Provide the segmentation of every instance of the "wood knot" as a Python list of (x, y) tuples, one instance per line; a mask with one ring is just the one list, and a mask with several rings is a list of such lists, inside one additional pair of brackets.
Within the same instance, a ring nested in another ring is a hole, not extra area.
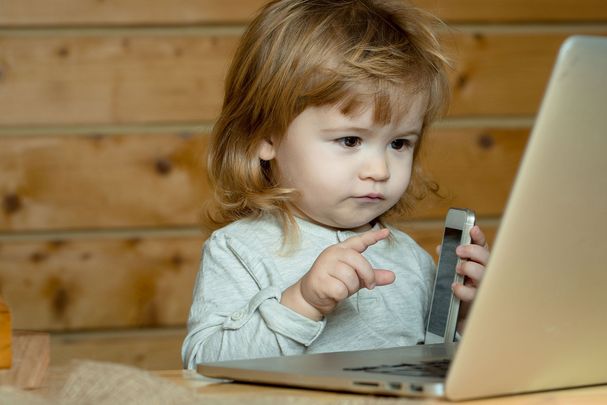
[(126, 240), (125, 241), (125, 245), (129, 248), (134, 248), (140, 244), (141, 242), (141, 238), (135, 237), (134, 238), (130, 238)]
[(44, 294), (48, 297), (51, 309), (56, 319), (61, 319), (65, 314), (67, 309), (72, 301), (70, 292), (61, 279), (55, 276), (53, 276), (47, 280), (44, 286)]
[(51, 301), (51, 306), (53, 310), (54, 315), (58, 318), (62, 318), (66, 311), (70, 303), (70, 298), (68, 290), (64, 286), (59, 286), (55, 291)]
[(46, 253), (40, 252), (35, 252), (30, 255), (30, 261), (34, 263), (38, 263), (43, 261), (47, 259), (48, 255)]
[(466, 73), (461, 73), (461, 74), (457, 76), (456, 80), (455, 85), (458, 89), (462, 89), (463, 88), (468, 84), (469, 80), (469, 75)]
[(477, 32), (476, 31), (473, 35), (474, 40), (478, 43), (482, 43), (481, 44), (485, 42), (486, 37), (483, 33)]
[(156, 172), (161, 175), (168, 175), (172, 170), (172, 163), (170, 160), (163, 158), (156, 160), (155, 166)]
[(480, 148), (486, 150), (490, 149), (494, 146), (495, 142), (494, 138), (491, 134), (487, 133), (482, 133), (478, 138), (478, 144)]
[(70, 54), (70, 49), (64, 46), (57, 49), (56, 54), (58, 57), (65, 58), (69, 56)]
[(66, 240), (59, 239), (55, 239), (50, 241), (49, 240), (48, 245), (49, 249), (54, 250), (60, 249), (68, 243)]
[(5, 213), (9, 215), (13, 214), (23, 208), (22, 198), (16, 194), (12, 193), (4, 196), (3, 201), (3, 209)]
[(172, 265), (176, 267), (180, 267), (184, 262), (184, 259), (178, 252), (171, 257), (171, 261)]

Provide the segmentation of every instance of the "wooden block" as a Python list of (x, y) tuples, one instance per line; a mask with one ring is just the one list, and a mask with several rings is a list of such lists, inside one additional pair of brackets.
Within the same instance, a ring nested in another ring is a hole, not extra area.
[(7, 369), (11, 367), (12, 361), (12, 347), (11, 345), (12, 337), (11, 333), (12, 329), (11, 317), (10, 310), (4, 301), (0, 296), (0, 369)]
[(13, 331), (12, 338), (13, 347), (12, 368), (5, 370), (0, 370), (0, 385), (12, 385), (24, 389), (32, 389), (41, 387), (45, 379), (50, 359), (50, 338), (48, 333), (25, 331)]

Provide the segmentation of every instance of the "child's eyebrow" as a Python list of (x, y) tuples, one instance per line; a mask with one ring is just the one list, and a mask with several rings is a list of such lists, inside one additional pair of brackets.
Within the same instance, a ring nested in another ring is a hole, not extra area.
[(325, 128), (321, 130), (324, 132), (354, 132), (365, 133), (369, 133), (372, 131), (370, 128), (358, 127), (334, 127), (330, 128)]
[(409, 137), (414, 136), (419, 138), (421, 135), (420, 131), (413, 130), (411, 131), (407, 131), (400, 134), (399, 136), (405, 137)]
[[(341, 133), (346, 132), (352, 132), (365, 134), (369, 134), (373, 133), (373, 130), (369, 128), (359, 127), (334, 127), (332, 128), (326, 128), (321, 131), (331, 133), (336, 132)], [(420, 130), (414, 129), (408, 131), (396, 131), (396, 137), (409, 137), (414, 136), (419, 138), (421, 135)]]

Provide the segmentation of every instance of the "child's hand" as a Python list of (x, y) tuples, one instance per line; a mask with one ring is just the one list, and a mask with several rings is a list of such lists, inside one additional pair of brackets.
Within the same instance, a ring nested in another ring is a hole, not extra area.
[(470, 232), (472, 244), (457, 247), (456, 252), (459, 258), (463, 259), (456, 269), (457, 273), (465, 276), (464, 283), (460, 284), (454, 283), (452, 287), (455, 296), (461, 300), (461, 304), (458, 319), (457, 329), (460, 334), (464, 330), (466, 317), (483, 277), (490, 253), (488, 247), (485, 235), (478, 226), (474, 226)]
[(295, 284), (283, 292), (281, 303), (301, 314), (315, 320), (319, 320), (325, 315), (333, 311), (338, 303), (364, 287), (370, 289), (375, 287), (392, 283), (395, 278), (395, 274), (389, 270), (373, 269), (367, 260), (361, 254), (370, 246), (385, 238), (390, 234), (388, 229), (369, 231), (359, 235), (351, 237), (344, 241), (326, 248), (318, 257), (308, 272)]

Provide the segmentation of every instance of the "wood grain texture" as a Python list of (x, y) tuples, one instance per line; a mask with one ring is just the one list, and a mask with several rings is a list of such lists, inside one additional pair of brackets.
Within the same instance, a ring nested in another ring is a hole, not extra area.
[(170, 225), (175, 226), (196, 224), (202, 202), (210, 195), (204, 179), (203, 164), (207, 138), (204, 134), (155, 134), (93, 135), (85, 136), (18, 136), (0, 137), (0, 197), (3, 203), (0, 219), (0, 229), (22, 230), (51, 229), (99, 228)]
[[(454, 69), (449, 72), (452, 92), (452, 99), (448, 115), (453, 117), (472, 116), (516, 116), (535, 115), (538, 109), (560, 47), (564, 40), (576, 32), (538, 32), (530, 33), (525, 31), (511, 32), (484, 32), (480, 29), (466, 34), (454, 32), (442, 36), (454, 63)], [(607, 24), (604, 29), (592, 34), (607, 35)]]
[(213, 119), (218, 112), (222, 97), (224, 75), (238, 39), (237, 35), (216, 36), (203, 34), (141, 33), (135, 32), (119, 34), (109, 32), (104, 35), (93, 34), (73, 35), (54, 34), (12, 35), (8, 32), (0, 33), (0, 104), (3, 110), (0, 120), (0, 125), (31, 126), (50, 125), (142, 123), (169, 123)]
[(186, 25), (199, 24), (224, 24), (245, 23), (252, 19), (253, 15), (267, 0), (156, 0), (152, 2), (145, 0), (111, 0), (107, 1), (91, 0), (55, 0), (51, 2), (40, 0), (4, 0), (0, 5), (0, 26), (26, 26), (49, 25), (57, 26), (74, 25)]
[[(53, 33), (23, 35), (0, 32), (0, 103), (4, 112), (0, 116), (0, 126), (18, 126), (175, 123), (213, 121), (218, 114), (223, 96), (223, 80), (238, 39), (237, 34), (229, 34), (146, 32), (90, 33), (85, 35)], [(444, 34), (444, 41), (454, 62), (451, 77), (454, 98), (449, 114), (454, 117), (532, 115), (536, 113), (560, 44), (569, 35), (578, 32), (565, 29), (561, 32), (531, 33), (527, 32), (495, 32), (489, 31), (461, 32), (453, 31)], [(607, 34), (607, 24), (604, 29), (595, 33)]]
[(185, 324), (191, 302), (192, 291), (200, 257), (202, 238), (192, 237), (169, 237), (159, 238), (142, 238), (116, 239), (93, 238), (89, 239), (7, 242), (0, 243), (0, 291), (12, 310), (14, 328), (32, 330), (70, 330), (178, 325)]
[[(55, 0), (51, 2), (40, 0), (3, 0), (0, 4), (0, 26), (79, 25), (91, 24), (98, 25), (175, 25), (219, 23), (244, 23), (249, 21), (257, 9), (267, 1), (263, 0), (159, 0), (152, 2), (144, 0), (101, 1), (95, 0)], [(603, 0), (412, 0), (415, 4), (432, 12), (444, 20), (451, 22), (515, 22), (594, 21), (607, 19), (607, 9)]]
[[(208, 137), (203, 133), (185, 135), (165, 133), (93, 136), (14, 136), (0, 137), (0, 198), (3, 204), (0, 213), (0, 230), (11, 231), (98, 229), (174, 226), (197, 226), (201, 208), (210, 195), (202, 162)], [(421, 158), (424, 166), (442, 188), (443, 199), (429, 198), (421, 202), (412, 217), (441, 219), (449, 206), (456, 205), (474, 207), (481, 216), (500, 216), (527, 137), (527, 129), (492, 130), (493, 129), (442, 129), (431, 132)]]
[(468, 0), (412, 0), (414, 4), (429, 11), (448, 22), (519, 22), (548, 22), (603, 21), (607, 19), (607, 9), (603, 0)]
[(419, 203), (412, 216), (416, 218), (433, 218), (442, 220), (449, 206), (468, 207), (475, 210), (480, 217), (499, 217), (503, 211), (528, 138), (528, 130), (524, 129), (441, 129), (431, 133), (421, 154), (420, 161), (428, 175), (438, 183), (441, 199), (431, 195)]

